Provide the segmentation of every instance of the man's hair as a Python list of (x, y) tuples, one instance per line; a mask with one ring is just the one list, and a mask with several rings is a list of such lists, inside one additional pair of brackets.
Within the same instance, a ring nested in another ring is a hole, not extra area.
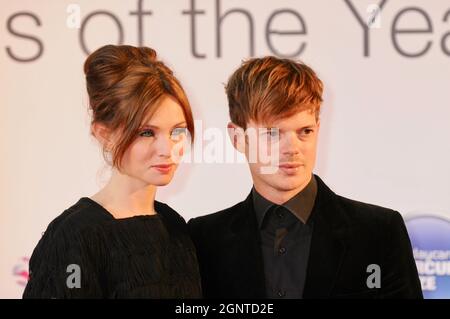
[(246, 61), (231, 75), (226, 86), (226, 91), (228, 99), (230, 119), (233, 123), (245, 129), (248, 122), (252, 120), (258, 123), (266, 123), (291, 116), (296, 113), (306, 110), (313, 111), (318, 121), (322, 98), (323, 84), (312, 69), (303, 63), (290, 60), (270, 56), (261, 58), (254, 58)]

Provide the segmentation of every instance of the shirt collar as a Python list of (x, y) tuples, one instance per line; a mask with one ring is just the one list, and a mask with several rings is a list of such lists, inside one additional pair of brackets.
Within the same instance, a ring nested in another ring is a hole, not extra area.
[(312, 211), (317, 193), (317, 183), (313, 174), (311, 179), (305, 188), (304, 188), (290, 199), (281, 205), (278, 205), (270, 201), (264, 197), (256, 191), (255, 187), (252, 188), (253, 203), (259, 227), (261, 227), (268, 210), (274, 206), (283, 206), (303, 223), (306, 223), (309, 219), (310, 215)]

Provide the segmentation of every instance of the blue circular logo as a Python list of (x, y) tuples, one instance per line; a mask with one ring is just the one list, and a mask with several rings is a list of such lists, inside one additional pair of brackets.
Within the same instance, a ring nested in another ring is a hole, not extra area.
[(444, 214), (415, 213), (406, 215), (406, 224), (411, 242), (423, 292), (424, 298), (429, 299), (446, 299), (450, 298), (450, 215)]

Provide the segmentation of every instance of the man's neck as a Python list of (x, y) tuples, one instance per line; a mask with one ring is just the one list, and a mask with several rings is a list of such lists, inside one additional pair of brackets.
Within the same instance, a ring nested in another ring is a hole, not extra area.
[(305, 181), (302, 185), (294, 189), (288, 190), (286, 191), (277, 189), (270, 186), (259, 183), (254, 183), (255, 190), (262, 196), (266, 199), (270, 201), (275, 204), (280, 205), (284, 204), (304, 189), (309, 183), (311, 181), (312, 175), (311, 177)]

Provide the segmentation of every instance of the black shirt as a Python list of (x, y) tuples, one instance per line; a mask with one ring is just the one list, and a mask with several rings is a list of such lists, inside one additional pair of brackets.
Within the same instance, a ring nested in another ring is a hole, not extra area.
[[(143, 215), (120, 219), (116, 219), (103, 207), (91, 199), (84, 197), (54, 220), (49, 226), (36, 247), (30, 260), (30, 279), (23, 294), (23, 298), (201, 298), (200, 276), (194, 247), (187, 233), (187, 228), (183, 218), (168, 206), (159, 202), (155, 202), (156, 215)], [(80, 288), (74, 287), (76, 280), (72, 280), (71, 289), (67, 283), (70, 275), (75, 273), (72, 267), (68, 270), (68, 265), (78, 265), (81, 273)]]
[(253, 188), (252, 192), (255, 211), (260, 231), (261, 245), (264, 266), (266, 293), (267, 298), (302, 298), (313, 229), (313, 216), (310, 216), (313, 208), (317, 192), (317, 184), (313, 175), (311, 180), (305, 188), (285, 203), (281, 205), (277, 205), (266, 199)]

